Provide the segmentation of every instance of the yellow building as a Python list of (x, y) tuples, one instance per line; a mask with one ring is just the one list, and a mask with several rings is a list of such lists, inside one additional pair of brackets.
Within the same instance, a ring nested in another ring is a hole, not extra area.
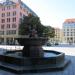
[(54, 36), (55, 42), (61, 43), (63, 39), (63, 34), (62, 29), (56, 28), (55, 29), (55, 38)]
[(58, 43), (62, 43), (63, 41), (63, 34), (62, 29), (58, 28), (54, 28), (55, 30), (55, 37), (54, 38), (50, 38), (50, 42), (53, 44)]

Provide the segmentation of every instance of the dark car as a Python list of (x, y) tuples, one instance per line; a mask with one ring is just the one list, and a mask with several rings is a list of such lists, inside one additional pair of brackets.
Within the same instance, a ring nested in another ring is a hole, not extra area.
[(55, 43), (55, 45), (60, 45), (57, 43)]
[(49, 43), (46, 43), (46, 46), (51, 46), (51, 43), (47, 42)]

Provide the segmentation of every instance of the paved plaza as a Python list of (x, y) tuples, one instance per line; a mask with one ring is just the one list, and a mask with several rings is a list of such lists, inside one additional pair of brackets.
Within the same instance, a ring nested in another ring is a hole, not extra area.
[[(43, 47), (44, 49), (49, 50), (54, 50), (62, 52), (64, 52), (66, 56), (66, 58), (71, 60), (71, 62), (65, 69), (61, 71), (51, 72), (37, 73), (31, 73), (27, 74), (29, 73), (25, 74), (16, 74), (2, 70), (0, 70), (0, 75), (75, 75), (75, 46), (70, 46), (72, 47), (67, 46), (63, 47), (59, 46), (60, 47)], [(23, 46), (8, 46), (4, 45), (6, 46), (0, 45), (0, 49), (2, 53), (3, 52), (7, 49), (10, 50), (17, 50), (18, 49), (19, 50), (23, 48)]]

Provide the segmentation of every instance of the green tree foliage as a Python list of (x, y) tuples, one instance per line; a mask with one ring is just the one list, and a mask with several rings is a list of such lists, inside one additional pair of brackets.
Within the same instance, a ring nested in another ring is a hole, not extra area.
[(45, 36), (50, 37), (51, 38), (55, 36), (55, 32), (54, 28), (50, 26), (46, 26), (43, 32), (44, 32)]
[(28, 23), (29, 17), (25, 16), (27, 17), (24, 17), (24, 18), (20, 20), (19, 29), (19, 35), (28, 35), (29, 31), (29, 26), (28, 28), (29, 24)]
[(45, 26), (41, 24), (39, 17), (31, 15), (29, 16), (25, 16), (21, 21), (19, 27), (19, 34), (22, 35), (29, 35), (31, 30), (34, 29), (37, 31), (38, 36), (42, 37), (44, 35), (47, 37), (54, 37), (54, 33), (55, 35), (54, 30), (53, 28), (49, 26)]

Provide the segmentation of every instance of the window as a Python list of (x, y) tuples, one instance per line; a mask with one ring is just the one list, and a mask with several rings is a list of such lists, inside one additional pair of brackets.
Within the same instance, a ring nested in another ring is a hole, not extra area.
[(7, 30), (6, 34), (9, 35), (16, 34), (16, 30)]
[(14, 17), (16, 15), (16, 11), (14, 11), (13, 14)]
[(12, 21), (15, 22), (16, 22), (16, 17), (12, 18)]
[(69, 32), (67, 32), (67, 36), (69, 36)]
[(10, 6), (7, 6), (7, 10), (11, 9), (10, 8)]
[(5, 13), (2, 13), (2, 17), (5, 17)]
[(71, 36), (73, 36), (73, 33), (71, 31)]
[(3, 12), (5, 9), (5, 7), (3, 7), (2, 10)]
[(69, 29), (66, 30), (69, 31)]
[(1, 19), (1, 23), (5, 23), (5, 19)]
[(70, 40), (73, 40), (73, 38), (70, 38)]
[(6, 25), (1, 25), (1, 29), (4, 29), (4, 26)]
[(7, 18), (7, 22), (10, 22), (10, 18)]
[(13, 5), (13, 9), (17, 8), (16, 7), (16, 5)]
[(16, 34), (16, 30), (12, 30), (12, 34)]
[(7, 28), (10, 28), (10, 24), (7, 24)]
[(4, 31), (0, 31), (0, 35), (4, 35)]
[(72, 32), (72, 29), (71, 30)]
[(12, 24), (12, 28), (16, 28), (16, 24)]
[(10, 16), (10, 12), (7, 12), (7, 16)]

